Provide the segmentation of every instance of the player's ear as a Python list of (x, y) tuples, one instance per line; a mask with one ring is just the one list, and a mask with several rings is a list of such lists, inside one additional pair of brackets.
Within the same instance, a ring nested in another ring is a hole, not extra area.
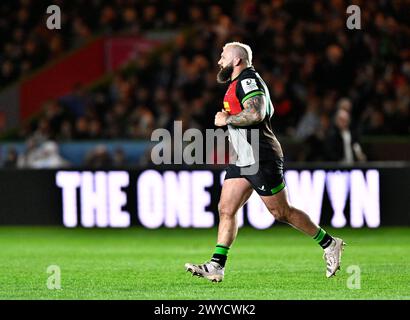
[(239, 66), (241, 63), (242, 59), (240, 58), (234, 58), (234, 66)]

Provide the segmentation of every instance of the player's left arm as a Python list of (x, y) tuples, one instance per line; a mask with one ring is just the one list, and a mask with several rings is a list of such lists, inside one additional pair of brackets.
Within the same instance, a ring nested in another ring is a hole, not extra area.
[(244, 109), (239, 113), (235, 115), (231, 115), (226, 118), (226, 124), (230, 124), (234, 126), (247, 126), (257, 124), (263, 121), (265, 117), (266, 113), (266, 100), (265, 95), (256, 95), (246, 100), (243, 104)]

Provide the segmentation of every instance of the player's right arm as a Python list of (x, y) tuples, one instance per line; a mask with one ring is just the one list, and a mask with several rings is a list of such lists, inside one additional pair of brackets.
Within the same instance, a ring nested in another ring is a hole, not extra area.
[(265, 117), (266, 113), (266, 99), (264, 95), (256, 95), (246, 100), (243, 104), (244, 109), (239, 113), (235, 115), (231, 115), (226, 118), (226, 123), (235, 126), (248, 126), (257, 124), (263, 121)]

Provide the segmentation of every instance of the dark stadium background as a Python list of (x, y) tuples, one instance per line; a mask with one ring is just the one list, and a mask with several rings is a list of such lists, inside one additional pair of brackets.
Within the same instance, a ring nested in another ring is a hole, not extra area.
[[(332, 223), (333, 210), (329, 199), (330, 185), (328, 177), (320, 194), (323, 198), (320, 223), (348, 233), (351, 227), (362, 228), (364, 233), (381, 232), (378, 241), (384, 242), (383, 228), (393, 226), (408, 229), (410, 222), (410, 49), (410, 2), (405, 0), (346, 1), (342, 0), (191, 1), (129, 0), (7, 0), (0, 3), (0, 230), (9, 241), (32, 227), (35, 234), (37, 226), (51, 226), (63, 234), (72, 227), (114, 227), (101, 216), (112, 210), (108, 197), (106, 209), (97, 208), (90, 224), (84, 223), (84, 180), (78, 183), (75, 191), (77, 222), (71, 225), (63, 223), (65, 206), (73, 205), (63, 199), (63, 190), (57, 179), (60, 172), (92, 173), (95, 185), (98, 173), (125, 172), (130, 180), (120, 189), (128, 196), (119, 208), (130, 215), (130, 223), (121, 226), (145, 227), (140, 215), (141, 201), (166, 201), (154, 198), (153, 186), (149, 198), (143, 198), (138, 183), (141, 173), (151, 170), (162, 175), (168, 170), (180, 178), (182, 172), (210, 172), (214, 178), (204, 190), (210, 193), (208, 201), (192, 195), (193, 206), (186, 211), (175, 201), (175, 212), (164, 212), (164, 218), (151, 227), (165, 233), (170, 226), (195, 228), (196, 224), (194, 209), (197, 200), (213, 217), (213, 223), (205, 228), (217, 225), (217, 204), (223, 165), (154, 165), (150, 159), (152, 131), (161, 127), (173, 131), (174, 121), (182, 121), (183, 129), (214, 129), (214, 114), (221, 109), (226, 86), (216, 84), (217, 62), (225, 42), (239, 41), (250, 45), (253, 51), (253, 64), (268, 85), (275, 109), (271, 124), (285, 152), (285, 169), (297, 172), (299, 179), (307, 173), (311, 186), (316, 173), (358, 175), (359, 184), (367, 193), (353, 195), (356, 199), (362, 197), (363, 223), (355, 224), (351, 215), (353, 179), (343, 189), (346, 194), (343, 212), (347, 222)], [(349, 116), (351, 137), (360, 145), (364, 155), (345, 161), (335, 117), (341, 109)], [(351, 3), (361, 8), (361, 29), (348, 30), (346, 9)], [(46, 9), (55, 4), (61, 9), (61, 29), (48, 30)], [(370, 184), (367, 172), (377, 172), (377, 187)], [(1, 297), (27, 297), (27, 295), (2, 291)], [(173, 215), (174, 223), (167, 224), (167, 214)], [(310, 200), (306, 196), (301, 205), (310, 206)], [(249, 226), (249, 217), (245, 212), (244, 223)], [(191, 222), (186, 225), (182, 221), (188, 216)], [(216, 235), (215, 229), (210, 229), (208, 235)], [(309, 195), (312, 190), (298, 190)], [(92, 238), (95, 231), (86, 229)]]
[[(409, 56), (408, 3), (404, 1), (357, 1), (361, 8), (362, 30), (349, 30), (346, 26), (346, 1), (130, 1), (53, 1), (62, 8), (62, 30), (49, 30), (46, 26), (46, 9), (51, 1), (33, 1), (1, 1), (0, 35), (2, 40), (0, 85), (2, 89), (0, 100), (0, 130), (4, 143), (19, 141), (8, 148), (2, 146), (2, 166), (7, 167), (31, 167), (33, 163), (16, 164), (18, 156), (49, 141), (57, 141), (63, 154), (72, 165), (105, 166), (138, 165), (146, 159), (129, 147), (119, 147), (106, 154), (103, 146), (110, 146), (114, 140), (146, 141), (154, 128), (172, 128), (172, 120), (182, 120), (186, 128), (213, 128), (213, 116), (220, 107), (225, 87), (216, 85), (217, 61), (224, 42), (237, 40), (248, 43), (254, 50), (254, 65), (270, 86), (276, 111), (272, 121), (276, 133), (284, 144), (287, 161), (316, 161), (337, 160), (326, 145), (336, 108), (351, 108), (353, 131), (359, 135), (369, 161), (410, 160), (408, 144), (409, 126), (409, 83), (410, 71)], [(70, 147), (81, 142), (75, 151)]]

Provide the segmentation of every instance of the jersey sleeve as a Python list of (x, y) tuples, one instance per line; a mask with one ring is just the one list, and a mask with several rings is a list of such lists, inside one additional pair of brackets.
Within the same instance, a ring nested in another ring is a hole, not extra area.
[(238, 83), (236, 89), (236, 94), (239, 101), (242, 105), (243, 105), (245, 101), (252, 97), (259, 95), (265, 95), (265, 91), (263, 86), (259, 79), (258, 79), (256, 75), (247, 75), (242, 78), (243, 79), (238, 79)]

